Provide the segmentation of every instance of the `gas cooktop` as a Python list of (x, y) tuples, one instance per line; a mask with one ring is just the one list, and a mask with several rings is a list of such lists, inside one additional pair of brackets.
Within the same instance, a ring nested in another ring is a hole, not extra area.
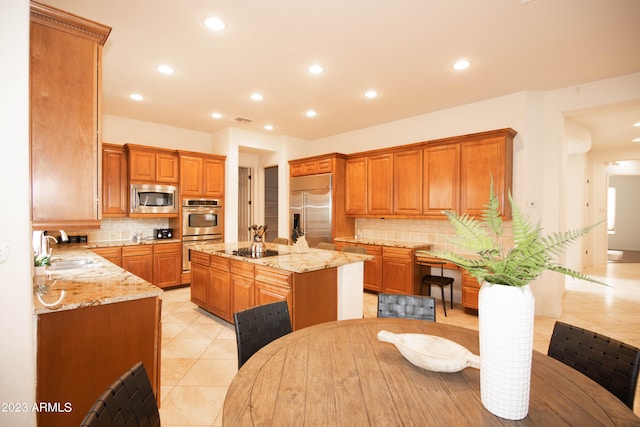
[(250, 248), (240, 248), (237, 250), (228, 250), (222, 251), (230, 255), (239, 256), (249, 258), (261, 258), (275, 256), (279, 255), (277, 250), (266, 249), (261, 252), (252, 252)]

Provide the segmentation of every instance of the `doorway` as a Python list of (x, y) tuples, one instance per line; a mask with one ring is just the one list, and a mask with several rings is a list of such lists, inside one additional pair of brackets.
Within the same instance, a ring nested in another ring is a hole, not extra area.
[(249, 226), (252, 222), (253, 215), (252, 208), (252, 169), (245, 167), (239, 167), (238, 176), (238, 221), (237, 240), (238, 242), (249, 241), (250, 237)]
[(278, 237), (278, 174), (278, 166), (272, 166), (264, 169), (265, 178), (264, 209), (265, 209), (264, 216), (265, 224), (268, 228), (268, 232), (265, 240), (269, 242), (273, 241), (274, 238)]

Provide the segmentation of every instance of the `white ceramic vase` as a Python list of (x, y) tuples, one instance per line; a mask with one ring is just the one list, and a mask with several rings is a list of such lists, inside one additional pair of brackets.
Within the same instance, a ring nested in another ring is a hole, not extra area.
[(478, 305), (479, 315), (481, 399), (486, 409), (499, 417), (511, 420), (519, 420), (525, 418), (528, 413), (529, 403), (534, 324), (534, 298), (529, 286), (517, 287), (493, 284), (484, 281), (480, 289)]

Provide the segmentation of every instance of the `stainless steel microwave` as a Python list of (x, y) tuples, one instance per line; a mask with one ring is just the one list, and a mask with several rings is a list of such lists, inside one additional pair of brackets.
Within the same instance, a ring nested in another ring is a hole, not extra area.
[(178, 201), (178, 191), (176, 186), (147, 184), (131, 184), (130, 205), (130, 213), (137, 214), (178, 214), (179, 210)]

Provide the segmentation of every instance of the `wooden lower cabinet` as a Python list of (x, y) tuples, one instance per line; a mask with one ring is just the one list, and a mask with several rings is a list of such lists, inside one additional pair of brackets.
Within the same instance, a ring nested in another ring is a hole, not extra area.
[(182, 264), (182, 243), (164, 243), (153, 245), (154, 280), (153, 282), (157, 287), (165, 288), (181, 284)]
[(122, 266), (122, 248), (119, 246), (115, 247), (111, 247), (97, 248), (92, 249), (92, 251), (102, 257), (116, 265), (120, 267)]
[(200, 252), (193, 251), (191, 254), (191, 284), (190, 289), (191, 297), (191, 301), (205, 310), (209, 310), (208, 306), (210, 281), (210, 256)]
[(382, 285), (384, 293), (410, 294), (420, 294), (420, 285), (416, 286), (416, 279), (419, 279), (419, 275), (415, 275), (415, 269), (414, 252), (412, 249), (389, 247), (383, 247), (382, 268)]
[(208, 301), (209, 311), (225, 320), (229, 322), (233, 322), (233, 314), (231, 310), (231, 287), (230, 260), (222, 257), (211, 256), (210, 275), (209, 299)]
[(478, 305), (478, 298), (480, 286), (477, 280), (469, 274), (466, 270), (462, 270), (462, 304), (466, 313), (471, 312), (477, 315)]
[(139, 277), (149, 282), (153, 283), (153, 247), (150, 245), (139, 245), (137, 246), (126, 246), (122, 247), (122, 268)]
[(37, 425), (50, 427), (79, 425), (97, 398), (119, 377), (136, 363), (142, 361), (148, 374), (158, 403), (160, 396), (161, 300), (157, 297), (139, 299), (37, 315), (37, 378), (36, 401), (62, 405), (59, 412), (37, 412)]
[(255, 294), (254, 278), (255, 270), (254, 265), (249, 263), (236, 260), (230, 260), (231, 276), (232, 300), (232, 313), (239, 312), (254, 306)]

